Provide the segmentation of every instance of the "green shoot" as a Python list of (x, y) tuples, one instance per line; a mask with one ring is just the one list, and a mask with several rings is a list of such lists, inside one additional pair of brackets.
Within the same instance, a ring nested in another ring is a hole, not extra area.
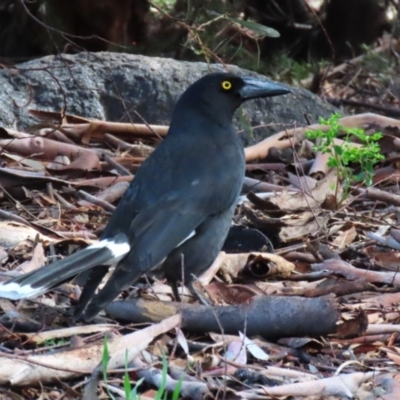
[(163, 354), (162, 361), (162, 381), (160, 386), (156, 394), (155, 399), (156, 400), (161, 400), (162, 397), (166, 398), (167, 392), (165, 389), (166, 387), (167, 376), (168, 370), (168, 365), (167, 360), (165, 354)]
[(180, 396), (181, 389), (184, 376), (182, 375), (178, 381), (178, 382), (175, 387), (173, 392), (172, 399), (173, 400), (178, 400)]
[(125, 398), (127, 400), (140, 400), (140, 395), (138, 395), (138, 389), (141, 384), (144, 380), (144, 378), (139, 379), (136, 383), (133, 389), (132, 390), (130, 379), (128, 372), (128, 353), (126, 350), (125, 357), (125, 370), (123, 384), (124, 384)]
[[(327, 166), (337, 169), (338, 173), (338, 179), (342, 179), (344, 183), (344, 197), (346, 197), (352, 182), (363, 182), (368, 186), (372, 185), (372, 181), (374, 172), (373, 168), (376, 163), (385, 158), (380, 152), (380, 148), (378, 142), (382, 135), (382, 133), (366, 134), (364, 130), (359, 128), (351, 128), (343, 127), (340, 123), (341, 114), (335, 113), (327, 119), (320, 118), (320, 124), (329, 126), (329, 129), (325, 131), (319, 130), (305, 132), (307, 138), (317, 140), (317, 144), (314, 147), (315, 150), (329, 155)], [(352, 136), (357, 138), (361, 142), (361, 146), (357, 147), (352, 144), (351, 139)], [(356, 176), (353, 172), (351, 164), (359, 164), (360, 171)], [(344, 132), (343, 144), (339, 145), (334, 141)]]
[[(107, 337), (105, 334), (104, 339), (103, 351), (102, 360), (102, 368), (104, 382), (108, 380), (107, 375), (107, 368), (109, 360), (109, 353), (108, 346)], [(106, 386), (107, 390), (107, 393), (110, 398), (110, 399), (115, 400), (115, 398), (110, 391), (108, 387), (109, 386)]]
[(64, 339), (59, 339), (51, 338), (53, 339), (49, 339), (42, 342), (43, 346), (48, 347), (59, 346), (64, 345), (68, 343), (68, 340)]
[(124, 387), (125, 395), (126, 400), (131, 400), (131, 391), (132, 391), (130, 379), (128, 372), (128, 352), (126, 349), (125, 356), (125, 369), (123, 383)]
[(136, 383), (135, 386), (131, 392), (130, 395), (130, 397), (126, 397), (127, 400), (140, 400), (140, 396), (137, 393), (139, 387), (144, 380), (144, 378), (140, 378)]

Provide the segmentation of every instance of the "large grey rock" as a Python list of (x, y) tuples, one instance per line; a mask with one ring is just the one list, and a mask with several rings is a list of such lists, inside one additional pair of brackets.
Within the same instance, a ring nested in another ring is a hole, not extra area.
[[(15, 125), (21, 129), (38, 122), (27, 111), (33, 109), (60, 111), (63, 107), (69, 113), (112, 121), (123, 121), (142, 122), (141, 117), (151, 124), (168, 124), (173, 106), (185, 88), (207, 72), (223, 70), (222, 66), (203, 63), (180, 62), (172, 59), (154, 58), (129, 54), (103, 52), (105, 53), (85, 53), (74, 55), (50, 56), (20, 64), (11, 69), (0, 70), (0, 125), (8, 127)], [(293, 89), (293, 94), (269, 99), (264, 99), (247, 102), (243, 108), (245, 119), (253, 126), (266, 124), (270, 125), (254, 131), (253, 135), (242, 134), (243, 140), (247, 145), (282, 129), (282, 124), (304, 124), (306, 114), (311, 122), (316, 122), (319, 116), (328, 116), (337, 109), (307, 91), (300, 89)], [(229, 65), (229, 70), (239, 74), (255, 76), (257, 74)], [(241, 125), (238, 116), (236, 118), (237, 127)]]

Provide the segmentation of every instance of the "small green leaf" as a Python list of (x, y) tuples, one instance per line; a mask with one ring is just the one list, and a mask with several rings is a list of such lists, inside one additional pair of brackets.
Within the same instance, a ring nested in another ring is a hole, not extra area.
[(342, 147), (338, 145), (335, 145), (333, 146), (335, 151), (338, 156), (341, 156), (343, 153)]
[(137, 393), (139, 387), (142, 383), (144, 380), (144, 378), (140, 378), (136, 383), (135, 386), (132, 390), (130, 394), (129, 400), (136, 400), (140, 399), (140, 398)]
[(129, 400), (131, 399), (131, 389), (132, 391), (130, 379), (129, 375), (127, 371), (128, 367), (128, 352), (126, 349), (125, 356), (125, 369), (123, 382), (125, 394), (126, 399)]
[(102, 364), (103, 374), (107, 372), (107, 367), (109, 359), (109, 353), (108, 348), (107, 337), (105, 334), (104, 338), (103, 351), (102, 360)]
[(163, 352), (162, 361), (162, 381), (158, 390), (155, 396), (155, 400), (161, 400), (162, 397), (165, 396), (166, 391), (165, 390), (167, 378), (168, 368), (168, 364), (167, 359), (164, 353)]
[(184, 376), (182, 375), (179, 379), (179, 380), (174, 389), (172, 397), (172, 400), (178, 400), (180, 396), (181, 389)]
[[(102, 360), (102, 366), (103, 378), (106, 382), (107, 380), (107, 368), (109, 360), (109, 353), (108, 348), (107, 337), (105, 334), (104, 339), (103, 349)], [(115, 400), (115, 398), (112, 394), (107, 385), (107, 393), (109, 397), (111, 400)]]

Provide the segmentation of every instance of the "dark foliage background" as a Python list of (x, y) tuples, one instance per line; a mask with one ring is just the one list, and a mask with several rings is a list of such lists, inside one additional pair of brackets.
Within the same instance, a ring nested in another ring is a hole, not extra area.
[[(152, 3), (146, 0), (36, 0), (32, 1), (16, 0), (0, 0), (0, 58), (3, 63), (14, 63), (45, 55), (65, 52), (72, 53), (84, 50), (93, 51), (111, 50), (170, 57), (181, 60), (205, 60), (230, 63), (267, 73), (272, 61), (286, 56), (298, 62), (325, 60), (338, 62), (359, 55), (365, 45), (371, 45), (386, 31), (394, 33), (398, 4), (397, 0), (197, 0), (156, 0)], [(272, 28), (281, 33), (279, 38), (266, 37), (257, 27), (235, 23), (238, 19)]]

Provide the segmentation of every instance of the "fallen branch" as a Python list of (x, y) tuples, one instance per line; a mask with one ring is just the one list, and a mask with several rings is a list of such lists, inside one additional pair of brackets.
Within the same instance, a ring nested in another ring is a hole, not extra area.
[(336, 333), (336, 324), (340, 317), (337, 304), (331, 297), (312, 298), (268, 296), (256, 296), (247, 304), (228, 306), (217, 306), (211, 307), (189, 304), (159, 302), (140, 299), (133, 299), (111, 303), (106, 310), (108, 314), (117, 319), (137, 323), (158, 322), (182, 310), (182, 328), (195, 333), (214, 332), (221, 333), (221, 327), (225, 334), (236, 334), (240, 331), (245, 332), (247, 336), (260, 335), (267, 338), (275, 338), (296, 336), (317, 336)]

